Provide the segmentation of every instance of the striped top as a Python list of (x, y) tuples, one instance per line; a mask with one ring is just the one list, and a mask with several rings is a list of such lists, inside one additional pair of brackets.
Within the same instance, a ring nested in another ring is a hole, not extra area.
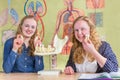
[[(118, 71), (118, 62), (116, 56), (112, 50), (112, 47), (111, 49), (110, 44), (104, 41), (103, 41), (101, 46), (100, 47), (98, 51), (103, 57), (107, 58), (107, 60), (104, 66), (101, 68), (99, 64), (97, 62), (98, 69), (97, 67), (96, 73), (105, 72), (114, 72)], [(71, 48), (71, 51), (68, 61), (66, 65), (67, 66), (65, 67), (70, 66), (75, 70), (73, 71), (77, 72), (75, 64), (72, 59), (73, 59), (73, 52), (74, 52)]]

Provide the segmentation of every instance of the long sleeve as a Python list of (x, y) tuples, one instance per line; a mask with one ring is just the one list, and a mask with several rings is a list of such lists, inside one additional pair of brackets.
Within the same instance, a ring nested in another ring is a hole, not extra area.
[(66, 65), (66, 67), (69, 66), (71, 66), (76, 73), (76, 68), (74, 63), (73, 60), (73, 52), (71, 48), (71, 50), (70, 55)]
[(3, 61), (3, 68), (4, 72), (8, 73), (11, 72), (13, 67), (14, 67), (15, 61), (17, 57), (17, 52), (16, 54), (13, 50), (12, 52), (12, 48), (13, 44), (12, 46), (13, 43), (11, 38), (10, 40), (6, 41), (5, 46), (4, 44), (4, 48)]
[(39, 71), (44, 69), (43, 56), (35, 56), (35, 72)]
[[(108, 43), (107, 42), (103, 42), (103, 46), (102, 44), (100, 51), (101, 55), (103, 55), (106, 59), (107, 57), (107, 60), (104, 66), (102, 66), (104, 67), (100, 69), (99, 68), (97, 72), (101, 71), (104, 72), (114, 72), (118, 71), (118, 64), (117, 59), (113, 51), (112, 50), (112, 49)], [(98, 67), (100, 68), (100, 66)]]
[(16, 53), (13, 51), (12, 50), (13, 44), (13, 40), (11, 39), (7, 41), (6, 42), (4, 47), (4, 51), (3, 64), (3, 69), (5, 73), (16, 72), (36, 72), (40, 70), (43, 70), (44, 68), (43, 57), (41, 56), (33, 56), (29, 55), (29, 52), (30, 48), (25, 46), (25, 44), (22, 45), (22, 50), (20, 54)]

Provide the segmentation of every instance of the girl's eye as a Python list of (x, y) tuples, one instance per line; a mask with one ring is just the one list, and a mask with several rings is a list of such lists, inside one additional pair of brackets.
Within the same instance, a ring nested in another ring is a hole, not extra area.
[(29, 25), (25, 25), (25, 27), (29, 27)]
[(36, 28), (34, 27), (36, 26), (31, 26), (32, 29)]
[(74, 31), (78, 32), (80, 30), (76, 29)]
[(86, 30), (84, 29), (86, 28), (81, 28), (82, 31)]

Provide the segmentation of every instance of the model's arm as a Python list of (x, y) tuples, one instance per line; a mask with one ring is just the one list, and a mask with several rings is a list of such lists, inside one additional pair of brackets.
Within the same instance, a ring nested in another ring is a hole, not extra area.
[(102, 53), (99, 53), (95, 48), (93, 44), (90, 40), (84, 40), (84, 42), (82, 43), (85, 50), (86, 51), (92, 54), (94, 58), (95, 58), (99, 65), (103, 70), (104, 72), (108, 72), (117, 71), (118, 69), (118, 63), (115, 55), (112, 50), (110, 46), (107, 42), (103, 42), (100, 48), (104, 49), (103, 50)]
[(16, 53), (12, 50), (13, 44), (12, 40), (11, 39), (7, 41), (6, 42), (4, 46), (3, 60), (3, 69), (5, 73), (10, 73), (12, 71), (12, 67), (13, 68), (17, 57), (17, 53)]
[(113, 51), (112, 50), (112, 49), (108, 43), (104, 43), (106, 44), (105, 47), (104, 54), (102, 55), (106, 58), (107, 58), (105, 65), (101, 68), (103, 68), (103, 71), (108, 72), (114, 72), (118, 71), (118, 64), (117, 59)]
[(39, 71), (44, 69), (44, 65), (43, 56), (35, 56), (35, 72)]
[(102, 53), (100, 53), (96, 51), (95, 51), (93, 55), (97, 61), (100, 67), (102, 68), (103, 72), (116, 72), (118, 69), (118, 63), (115, 55), (112, 50), (112, 49), (108, 43), (104, 42), (102, 46), (101, 47), (102, 51), (103, 49)]
[(73, 52), (71, 47), (71, 50), (69, 58), (67, 62), (66, 67), (71, 66), (73, 68), (74, 72), (76, 72), (76, 68), (74, 63), (73, 60)]

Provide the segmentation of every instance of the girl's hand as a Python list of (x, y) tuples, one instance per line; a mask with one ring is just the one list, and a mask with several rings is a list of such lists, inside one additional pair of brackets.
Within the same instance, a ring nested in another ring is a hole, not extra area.
[(64, 71), (65, 74), (70, 75), (74, 74), (74, 71), (72, 67), (70, 66), (69, 66), (65, 68)]
[(85, 51), (91, 53), (91, 54), (95, 52), (93, 51), (97, 51), (96, 50), (93, 44), (89, 38), (90, 37), (86, 35), (84, 41), (82, 43), (83, 47)]
[(40, 37), (37, 36), (34, 41), (34, 45), (36, 46), (40, 46), (42, 43)]
[(13, 50), (17, 50), (15, 51), (19, 50), (17, 49), (21, 47), (24, 41), (24, 39), (22, 35), (20, 34), (18, 34), (16, 38), (14, 40), (13, 46)]

